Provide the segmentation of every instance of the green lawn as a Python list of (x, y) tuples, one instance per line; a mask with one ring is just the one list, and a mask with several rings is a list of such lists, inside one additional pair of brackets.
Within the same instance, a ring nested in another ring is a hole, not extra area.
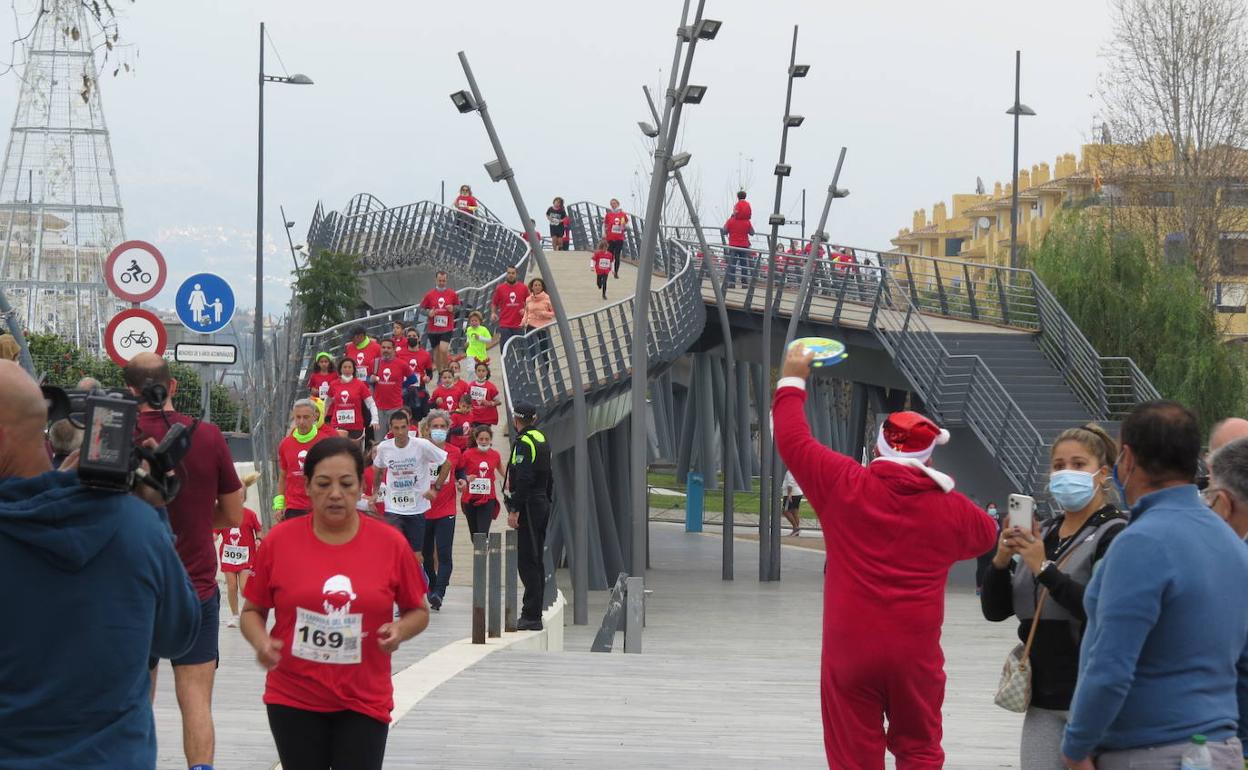
[[(754, 492), (738, 492), (734, 494), (734, 512), (757, 515), (759, 511), (759, 495), (756, 482)], [(686, 498), (660, 494), (652, 491), (649, 496), (650, 508), (666, 508), (684, 511), (686, 506)], [(648, 478), (649, 487), (659, 487), (670, 490), (686, 491), (683, 479), (679, 484), (673, 474), (649, 473)], [(723, 507), (722, 475), (720, 476), (721, 488), (717, 490), (706, 492), (704, 496), (704, 511), (722, 513)], [(815, 519), (816, 515), (807, 501), (803, 500), (799, 509), (800, 516), (804, 519)]]

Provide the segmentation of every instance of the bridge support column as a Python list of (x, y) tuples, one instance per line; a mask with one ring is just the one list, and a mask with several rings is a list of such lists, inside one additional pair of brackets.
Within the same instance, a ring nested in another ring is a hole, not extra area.
[(696, 366), (691, 376), (689, 385), (686, 390), (680, 417), (680, 431), (677, 437), (678, 441), (676, 457), (676, 479), (684, 479), (691, 468), (696, 425)]
[(869, 409), (869, 386), (855, 382), (852, 387), (852, 392), (848, 420), (845, 453), (855, 458), (862, 457), (865, 446), (866, 422)]
[(753, 486), (752, 480), (757, 471), (756, 456), (751, 433), (750, 402), (752, 365), (747, 362), (739, 362), (736, 371), (738, 402), (736, 408), (738, 436), (736, 446), (738, 451), (741, 473), (738, 477), (741, 481), (743, 491), (750, 491)]
[(717, 473), (716, 461), (717, 455), (715, 437), (716, 430), (715, 405), (711, 356), (703, 352), (695, 357), (694, 381), (696, 398), (695, 402), (699, 458), (698, 466), (703, 473), (706, 491), (715, 491), (720, 489)]

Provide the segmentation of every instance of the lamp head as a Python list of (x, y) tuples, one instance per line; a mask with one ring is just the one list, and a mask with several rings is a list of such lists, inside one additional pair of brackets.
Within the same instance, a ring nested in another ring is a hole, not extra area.
[(296, 222), (292, 221), (286, 221), (284, 224), (286, 228), (286, 229), (290, 229), (294, 227)]
[(451, 94), (450, 97), (457, 110), (462, 114), (471, 112), (476, 110), (477, 106), (472, 96), (468, 91), (461, 90)]
[(799, 127), (803, 124), (805, 117), (800, 115), (787, 115), (784, 120), (785, 126), (790, 128)]
[(1017, 116), (1034, 116), (1037, 114), (1031, 108), (1021, 103), (1017, 103), (1006, 111), (1006, 115)]
[(691, 159), (690, 153), (686, 152), (681, 152), (672, 156), (668, 163), (668, 171), (676, 171), (688, 165)]
[(714, 40), (722, 25), (722, 21), (710, 19), (704, 19), (697, 25), (697, 37), (702, 40)]
[(291, 84), (304, 85), (310, 85), (314, 83), (311, 78), (301, 73), (298, 73), (288, 78), (287, 82)]
[(685, 104), (699, 104), (703, 99), (707, 90), (707, 86), (689, 84), (685, 86), (680, 95), (681, 102)]
[(657, 138), (659, 135), (659, 130), (649, 123), (644, 121), (639, 121), (637, 124), (644, 135), (649, 138)]
[(496, 159), (485, 164), (485, 169), (491, 180), (495, 182), (503, 181), (513, 175), (511, 169), (505, 167), (500, 160)]
[(771, 214), (768, 219), (768, 224), (774, 226), (784, 226), (787, 220), (784, 214)]
[(807, 76), (810, 69), (810, 65), (801, 64), (799, 65), (794, 65), (790, 68), (789, 73), (792, 78), (803, 78)]
[(844, 188), (835, 187), (832, 191), (832, 197), (835, 199), (844, 198), (849, 196), (850, 192), (848, 189)]
[(792, 168), (790, 164), (776, 164), (774, 172), (777, 177), (786, 177), (790, 176)]

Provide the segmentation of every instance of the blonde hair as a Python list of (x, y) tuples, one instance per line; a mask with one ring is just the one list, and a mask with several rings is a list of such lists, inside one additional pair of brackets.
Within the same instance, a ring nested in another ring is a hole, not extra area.
[(1117, 462), (1119, 450), (1117, 443), (1102, 427), (1094, 423), (1089, 423), (1082, 426), (1068, 429), (1059, 434), (1052, 444), (1051, 449), (1051, 457), (1055, 454), (1057, 446), (1068, 441), (1074, 441), (1078, 443), (1093, 455), (1100, 467), (1111, 467)]

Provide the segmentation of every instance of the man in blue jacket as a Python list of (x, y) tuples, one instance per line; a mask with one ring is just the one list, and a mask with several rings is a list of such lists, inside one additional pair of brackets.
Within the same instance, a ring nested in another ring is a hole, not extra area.
[(0, 766), (8, 770), (75, 768), (154, 768), (156, 759), (156, 737), (150, 698), (149, 655), (170, 659), (184, 654), (196, 638), (200, 622), (200, 603), (173, 546), (170, 529), (151, 506), (130, 494), (104, 492), (80, 486), (75, 472), (53, 472), (42, 444), (47, 409), (39, 387), (18, 365), (0, 360), (0, 581), (5, 588), (5, 632), (0, 634)]
[(1233, 595), (1248, 584), (1248, 548), (1203, 502), (1194, 484), (1202, 439), (1193, 413), (1173, 402), (1153, 402), (1138, 406), (1121, 426), (1122, 449), (1117, 468), (1132, 514), (1130, 523), (1116, 539), (1089, 584), (1084, 598), (1088, 621), (1081, 651), (1078, 683), (1062, 748), (1067, 767), (1079, 770), (1115, 770), (1143, 766), (1178, 767), (1194, 735), (1206, 736), (1215, 770), (1243, 770), (1242, 748), (1236, 734), (1241, 712), (1248, 715), (1248, 605)]

